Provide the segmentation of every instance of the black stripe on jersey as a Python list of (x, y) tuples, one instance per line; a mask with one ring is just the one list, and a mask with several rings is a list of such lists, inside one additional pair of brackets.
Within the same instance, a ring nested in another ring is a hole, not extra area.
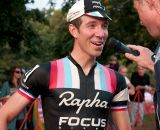
[(110, 104), (115, 107), (116, 106), (126, 106), (127, 104), (127, 100), (125, 101), (113, 102)]

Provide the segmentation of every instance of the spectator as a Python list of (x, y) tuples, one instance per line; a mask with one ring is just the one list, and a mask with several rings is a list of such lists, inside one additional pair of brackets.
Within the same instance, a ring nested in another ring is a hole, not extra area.
[(128, 87), (129, 96), (130, 95), (134, 95), (135, 94), (135, 90), (133, 85), (128, 78), (127, 75), (128, 72), (126, 71), (128, 71), (126, 67), (122, 65), (119, 67), (119, 73), (123, 75), (125, 78), (126, 83)]
[(136, 126), (140, 127), (143, 123), (144, 112), (143, 108), (144, 98), (144, 93), (146, 90), (149, 91), (153, 89), (150, 86), (150, 80), (149, 76), (146, 72), (146, 69), (140, 66), (137, 66), (137, 71), (132, 73), (131, 79), (131, 83), (135, 86), (135, 93), (134, 95), (130, 95), (130, 100), (131, 100), (129, 109), (130, 113), (128, 114), (130, 114), (130, 118), (132, 127), (133, 128)]
[(106, 66), (114, 70), (118, 71), (119, 67), (119, 65), (118, 60), (116, 56), (112, 55), (111, 57), (110, 55), (109, 64)]

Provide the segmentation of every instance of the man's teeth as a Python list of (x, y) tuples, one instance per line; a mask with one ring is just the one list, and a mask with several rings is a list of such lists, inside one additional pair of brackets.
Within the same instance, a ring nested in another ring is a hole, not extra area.
[(93, 44), (98, 45), (99, 45), (99, 46), (103, 44), (103, 42), (93, 42)]

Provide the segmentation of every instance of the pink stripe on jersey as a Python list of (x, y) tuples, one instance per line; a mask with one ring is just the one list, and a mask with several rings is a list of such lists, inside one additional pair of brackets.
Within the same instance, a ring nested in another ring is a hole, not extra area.
[(112, 93), (113, 91), (113, 89), (111, 85), (111, 79), (110, 74), (108, 70), (109, 69), (103, 66), (102, 67), (102, 68), (105, 74), (106, 84), (106, 89), (107, 91)]
[(116, 76), (115, 71), (109, 68), (107, 69), (110, 74), (111, 84), (113, 93), (114, 92), (115, 94), (117, 85), (117, 80)]
[(57, 84), (57, 72), (58, 74), (57, 65), (57, 61), (52, 61), (51, 64), (50, 75), (50, 79), (49, 88), (56, 88)]
[(56, 88), (64, 88), (64, 65), (63, 60), (57, 60), (57, 64), (58, 70), (57, 76), (58, 80), (57, 78), (57, 84)]

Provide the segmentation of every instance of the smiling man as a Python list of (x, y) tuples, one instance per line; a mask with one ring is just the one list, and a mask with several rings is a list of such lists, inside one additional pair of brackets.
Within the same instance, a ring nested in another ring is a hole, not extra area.
[(72, 129), (77, 130), (103, 130), (107, 128), (108, 114), (111, 110), (114, 123), (118, 130), (130, 130), (130, 125), (127, 107), (128, 93), (127, 87), (123, 76), (116, 72), (102, 65), (96, 61), (96, 57), (100, 56), (108, 36), (108, 26), (111, 19), (107, 14), (104, 7), (102, 5), (99, 0), (80, 0), (72, 6), (67, 15), (68, 28), (70, 33), (74, 40), (74, 45), (70, 55), (61, 59), (55, 60), (45, 64), (36, 65), (33, 69), (28, 72), (22, 82), (21, 87), (17, 93), (4, 105), (0, 112), (0, 130), (5, 130), (8, 122), (16, 116), (22, 109), (25, 106), (30, 102), (34, 100), (41, 94), (45, 126), (46, 130), (68, 130)]

